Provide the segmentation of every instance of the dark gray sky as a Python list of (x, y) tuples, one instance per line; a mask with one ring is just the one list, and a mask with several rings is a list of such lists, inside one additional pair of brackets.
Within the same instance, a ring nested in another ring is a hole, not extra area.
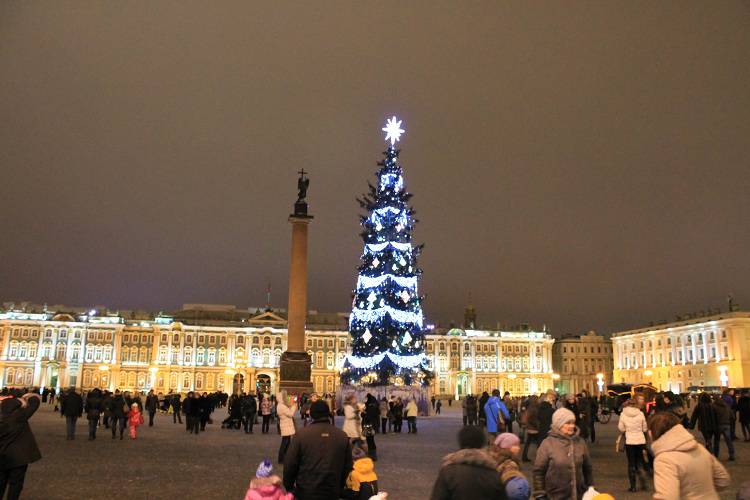
[(556, 333), (628, 328), (706, 307), (724, 306), (727, 292), (750, 307), (750, 4), (746, 2), (164, 2), (6, 2), (0, 3), (0, 210), (0, 300), (170, 309), (188, 301), (261, 306), (270, 279), (276, 306), (286, 306), (290, 229), (286, 219), (296, 195), (296, 171), (303, 167), (311, 172), (310, 306), (323, 311), (348, 311), (361, 245), (355, 198), (372, 178), (384, 147), (381, 126), (392, 113), (404, 119), (401, 160), (420, 222), (414, 237), (427, 245), (421, 260), (427, 321), (459, 321), (470, 290), (482, 323), (545, 323)]

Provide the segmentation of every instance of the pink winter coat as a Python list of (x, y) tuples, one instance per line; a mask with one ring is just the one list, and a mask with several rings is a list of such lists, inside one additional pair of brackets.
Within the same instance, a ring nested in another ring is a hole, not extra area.
[(286, 493), (281, 484), (281, 480), (278, 476), (274, 475), (266, 478), (255, 478), (251, 481), (250, 486), (245, 496), (244, 500), (293, 500), (294, 496), (290, 493)]

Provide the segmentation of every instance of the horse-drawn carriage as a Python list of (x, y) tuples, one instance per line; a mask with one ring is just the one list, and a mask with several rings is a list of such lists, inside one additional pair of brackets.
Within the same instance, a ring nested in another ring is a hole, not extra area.
[(639, 394), (643, 396), (647, 406), (654, 403), (656, 394), (659, 389), (649, 384), (633, 384), (622, 383), (618, 384), (611, 384), (607, 386), (607, 405), (609, 409), (619, 415), (621, 411), (623, 403)]

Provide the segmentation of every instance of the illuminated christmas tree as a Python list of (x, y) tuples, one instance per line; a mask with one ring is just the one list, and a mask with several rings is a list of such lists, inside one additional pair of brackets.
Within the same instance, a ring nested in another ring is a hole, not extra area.
[(403, 132), (400, 121), (393, 116), (382, 130), (386, 132), (386, 141), (390, 143), (379, 166), (377, 186), (369, 184), (369, 192), (359, 200), (361, 206), (368, 211), (368, 216), (361, 216), (362, 234), (364, 246), (349, 324), (352, 346), (351, 354), (347, 357), (341, 377), (343, 384), (381, 385), (410, 385), (428, 382), (431, 375), (427, 368), (424, 346), (423, 317), (418, 287), (418, 279), (422, 271), (417, 266), (417, 258), (423, 246), (412, 247), (412, 232), (415, 222), (413, 209), (407, 204), (412, 195), (405, 191), (402, 168), (398, 165), (399, 150), (394, 147)]

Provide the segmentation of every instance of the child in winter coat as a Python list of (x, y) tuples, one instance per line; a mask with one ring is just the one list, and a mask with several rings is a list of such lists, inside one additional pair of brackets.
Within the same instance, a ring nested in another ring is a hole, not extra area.
[(131, 409), (128, 415), (129, 432), (131, 439), (136, 439), (137, 433), (137, 427), (144, 423), (144, 419), (142, 414), (136, 402), (131, 405)]
[(285, 491), (282, 485), (282, 481), (279, 476), (272, 474), (273, 468), (271, 461), (266, 459), (258, 466), (255, 478), (251, 480), (249, 487), (243, 500), (293, 500), (293, 495)]
[(346, 481), (346, 487), (342, 494), (343, 498), (355, 500), (368, 500), (372, 497), (378, 494), (377, 476), (374, 470), (374, 461), (367, 455), (367, 451), (359, 445), (354, 445), (352, 449), (353, 469), (350, 473)]
[(495, 442), (489, 446), (489, 454), (498, 462), (497, 469), (505, 489), (508, 500), (529, 500), (531, 492), (530, 487), (527, 479), (521, 471), (518, 464), (518, 460), (520, 452), (520, 441), (519, 437), (511, 433), (502, 433), (496, 437)]

